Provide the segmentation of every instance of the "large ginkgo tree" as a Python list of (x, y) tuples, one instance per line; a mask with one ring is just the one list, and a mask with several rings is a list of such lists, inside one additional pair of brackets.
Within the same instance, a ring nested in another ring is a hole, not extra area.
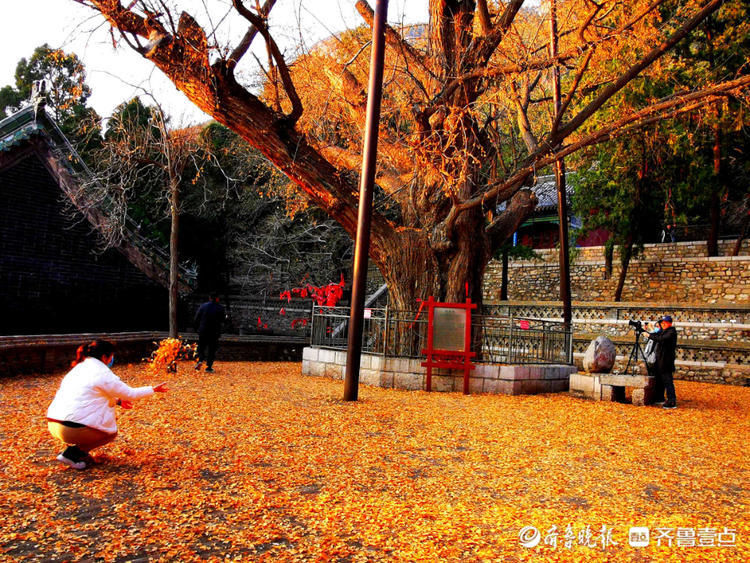
[[(736, 75), (697, 91), (680, 90), (623, 113), (609, 111), (607, 121), (596, 119), (641, 73), (670, 71), (658, 65), (661, 58), (729, 0), (556, 0), (556, 26), (549, 26), (550, 2), (466, 0), (431, 0), (425, 3), (424, 26), (388, 27), (385, 81), (370, 256), (389, 285), (391, 301), (398, 308), (413, 308), (416, 298), (464, 299), (465, 287), (474, 301), (482, 302), (482, 276), (493, 254), (533, 210), (537, 199), (526, 189), (537, 172), (581, 148), (634, 130), (657, 120), (712, 103), (726, 95), (746, 96), (750, 76)], [(364, 127), (372, 7), (363, 0), (355, 2), (363, 26), (334, 36), (287, 61), (275, 37), (280, 28), (269, 15), (276, 1), (204, 2), (200, 14), (189, 14), (184, 3), (153, 0), (75, 0), (99, 10), (125, 44), (153, 62), (198, 107), (245, 138), (287, 176), (296, 190), (354, 235), (357, 221), (357, 180)], [(266, 87), (253, 89), (247, 70), (258, 63), (265, 67)], [(245, 19), (246, 27), (234, 38), (222, 27), (231, 15)], [(558, 113), (553, 107), (553, 72), (562, 76), (562, 96)], [(251, 51), (254, 40), (265, 45), (264, 57)]]

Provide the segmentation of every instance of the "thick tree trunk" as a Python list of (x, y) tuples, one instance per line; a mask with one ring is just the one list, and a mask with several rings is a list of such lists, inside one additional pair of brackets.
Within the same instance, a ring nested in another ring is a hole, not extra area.
[(707, 254), (709, 257), (718, 256), (718, 240), (720, 224), (720, 213), (721, 167), (721, 136), (720, 125), (718, 121), (714, 126), (714, 133), (713, 156), (714, 174), (716, 181), (711, 193), (710, 204), (710, 226), (707, 238)]
[(604, 254), (605, 262), (604, 279), (607, 280), (611, 279), (612, 275), (613, 266), (614, 244), (610, 244), (605, 242), (605, 247)]
[(632, 255), (632, 250), (634, 239), (634, 235), (630, 233), (621, 249), (622, 256), (621, 257), (621, 269), (616, 290), (614, 296), (614, 302), (620, 302), (629, 265)]
[(440, 257), (442, 278), (440, 298), (449, 302), (464, 302), (468, 297), (481, 308), (483, 301), (483, 291), (482, 282), (485, 270), (491, 256), (491, 249), (490, 242), (484, 231), (484, 219), (480, 210), (476, 209), (463, 213), (456, 223), (454, 243), (454, 248)]
[(170, 201), (171, 219), (170, 242), (170, 271), (169, 294), (169, 338), (178, 338), (178, 278), (179, 272), (178, 268), (179, 260), (178, 252), (179, 230), (179, 188), (176, 181), (172, 181), (170, 188)]
[(504, 247), (502, 253), (502, 271), (501, 288), (500, 301), (508, 301), (508, 270), (509, 262), (508, 251), (507, 247)]
[[(374, 255), (387, 257), (386, 261), (374, 259), (388, 285), (390, 310), (409, 312), (401, 317), (405, 322), (390, 327), (389, 342), (389, 352), (397, 355), (404, 351), (419, 351), (420, 341), (411, 324), (421, 302), (430, 297), (442, 302), (465, 302), (467, 295), (478, 307), (473, 314), (481, 313), (483, 300), (482, 291), (482, 279), (490, 256), (485, 250), (486, 237), (472, 236), (472, 231), (459, 230), (458, 240), (454, 249), (446, 253), (439, 252), (431, 247), (423, 232), (417, 231), (403, 231), (390, 241), (387, 249), (380, 249)], [(473, 323), (471, 349), (480, 355), (483, 333), (481, 323)], [(421, 317), (426, 319), (426, 310)]]
[(628, 224), (628, 230), (625, 242), (621, 247), (620, 253), (621, 269), (614, 297), (615, 302), (621, 301), (623, 291), (629, 263), (632, 257), (633, 246), (636, 239), (636, 234), (640, 231), (641, 215), (641, 195), (644, 188), (644, 183), (647, 173), (646, 146), (642, 143), (641, 156), (641, 167), (638, 173), (638, 180), (635, 186), (635, 191), (633, 195), (634, 201), (634, 205), (630, 213)]
[(490, 258), (488, 237), (484, 234), (481, 222), (483, 218), (480, 212), (469, 211), (461, 216), (456, 224), (454, 245), (446, 251), (433, 249), (424, 230), (407, 229), (398, 231), (383, 241), (373, 241), (370, 254), (388, 285), (391, 308), (402, 310), (416, 310), (419, 306), (418, 300), (424, 300), (431, 296), (437, 300), (448, 302), (464, 302), (468, 296), (474, 302), (481, 306), (483, 300), (482, 289), (483, 275)]
[(390, 307), (396, 310), (416, 310), (418, 306), (417, 298), (423, 300), (430, 296), (439, 297), (440, 293), (440, 281), (439, 266), (434, 252), (421, 232), (409, 231), (388, 239), (386, 248), (379, 248), (371, 247), (371, 256), (382, 274), (388, 286)]
[(741, 249), (742, 244), (747, 234), (748, 228), (750, 225), (750, 212), (748, 212), (743, 221), (742, 229), (736, 241), (732, 252), (732, 256), (738, 256)]

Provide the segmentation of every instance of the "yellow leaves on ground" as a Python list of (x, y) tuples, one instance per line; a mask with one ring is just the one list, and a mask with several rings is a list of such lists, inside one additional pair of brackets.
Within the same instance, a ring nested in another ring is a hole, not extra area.
[[(47, 433), (44, 414), (62, 375), (0, 379), (0, 444), (2, 448), (0, 558), (36, 560), (130, 560), (439, 561), (746, 561), (750, 559), (747, 448), (750, 388), (677, 382), (678, 411), (576, 400), (564, 394), (511, 397), (409, 392), (362, 387), (358, 403), (343, 403), (341, 382), (301, 376), (299, 363), (217, 363), (213, 374), (195, 372), (183, 361), (167, 392), (138, 402), (133, 410), (119, 412), (120, 436), (96, 455), (102, 463), (83, 472), (65, 468), (53, 459), (61, 449)], [(114, 369), (131, 386), (156, 383), (143, 364)], [(647, 548), (629, 546), (630, 527), (648, 527), (652, 538)]]
[(147, 363), (147, 370), (150, 375), (158, 375), (167, 372), (172, 373), (176, 372), (178, 360), (194, 359), (196, 352), (197, 344), (188, 344), (177, 338), (167, 338), (159, 342), (156, 349), (152, 354)]

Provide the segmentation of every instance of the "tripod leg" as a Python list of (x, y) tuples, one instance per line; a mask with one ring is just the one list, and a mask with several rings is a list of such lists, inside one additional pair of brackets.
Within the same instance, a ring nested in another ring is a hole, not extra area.
[(625, 369), (623, 373), (626, 375), (630, 374), (629, 370), (632, 362), (634, 366), (634, 368), (637, 363), (638, 353), (638, 348), (639, 344), (638, 344), (637, 339), (633, 346)]
[[(638, 364), (639, 359), (643, 361), (644, 365), (646, 368), (646, 373), (648, 376), (648, 365), (646, 362), (645, 352), (644, 352), (639, 340), (636, 344), (637, 348), (636, 354), (636, 359), (634, 365), (634, 370), (637, 370)], [(640, 375), (640, 371), (637, 372), (632, 375)]]
[[(640, 375), (640, 372), (638, 372), (638, 363), (640, 359), (643, 359), (645, 363), (645, 354), (642, 349), (640, 343), (639, 337), (641, 333), (636, 333), (635, 338), (627, 364), (625, 369), (624, 374), (631, 375)], [(629, 371), (632, 362), (633, 367), (633, 371), (631, 374)]]

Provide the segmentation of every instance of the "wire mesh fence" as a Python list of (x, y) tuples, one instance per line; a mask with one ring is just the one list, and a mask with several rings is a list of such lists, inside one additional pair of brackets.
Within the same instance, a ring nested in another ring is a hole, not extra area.
[[(472, 350), (478, 353), (475, 362), (484, 363), (528, 364), (532, 363), (573, 364), (572, 331), (566, 330), (562, 322), (539, 319), (485, 315), (472, 315)], [(363, 325), (362, 352), (390, 357), (419, 358), (426, 347), (428, 321), (426, 312), (404, 311), (384, 309), (366, 309)], [(346, 350), (348, 343), (348, 332), (349, 308), (330, 308), (314, 306), (312, 315), (311, 346)]]

